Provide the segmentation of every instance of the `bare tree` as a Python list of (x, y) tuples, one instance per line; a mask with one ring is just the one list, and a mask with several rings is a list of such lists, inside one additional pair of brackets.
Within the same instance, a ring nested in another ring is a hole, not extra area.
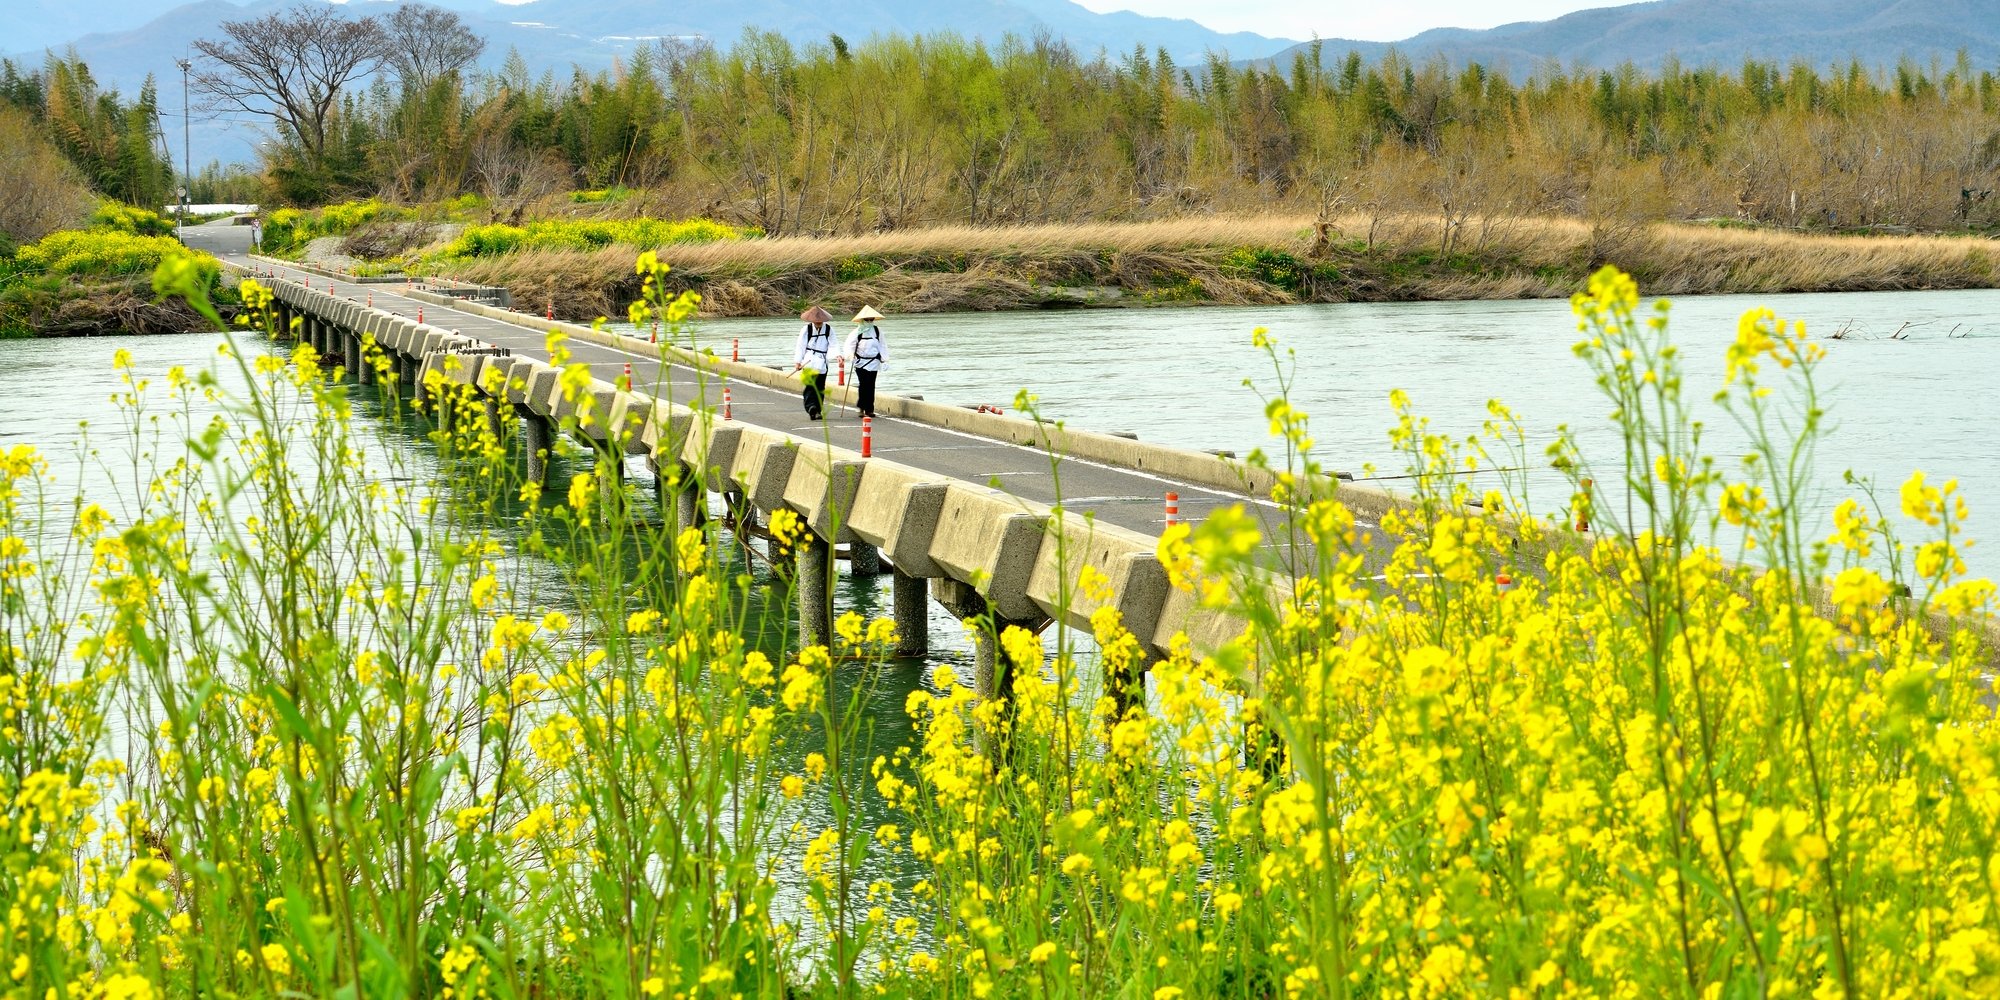
[(387, 57), (387, 34), (373, 17), (347, 18), (331, 5), (305, 2), (288, 10), (247, 21), (222, 22), (223, 40), (197, 40), (194, 48), (209, 61), (193, 79), (193, 86), (214, 104), (268, 117), (298, 140), (311, 164), (320, 163), (325, 153), (330, 125), (344, 87), (375, 72)]
[(404, 92), (425, 92), (433, 84), (460, 72), (473, 63), (484, 51), (487, 42), (469, 28), (457, 13), (421, 3), (405, 3), (389, 16), (384, 26), (388, 44), (388, 61), (394, 68)]

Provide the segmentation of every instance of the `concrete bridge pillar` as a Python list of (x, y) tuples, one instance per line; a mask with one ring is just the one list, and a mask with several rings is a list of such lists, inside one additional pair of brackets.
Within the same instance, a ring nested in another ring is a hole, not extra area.
[(870, 578), (881, 575), (883, 571), (883, 564), (880, 552), (875, 546), (857, 538), (849, 545), (849, 574), (855, 577)]
[[(425, 386), (421, 375), (423, 371), (422, 361), (418, 360), (413, 365), (415, 373), (419, 376), (412, 380), (412, 400), (414, 404), (421, 406), (431, 399), (431, 395)], [(528, 416), (527, 411), (522, 411), (524, 419)]]
[(892, 567), (894, 620), (898, 638), (895, 655), (899, 657), (922, 657), (928, 653), (928, 611), (926, 582)]
[(663, 513), (671, 517), (674, 536), (689, 528), (699, 528), (707, 522), (707, 512), (703, 487), (687, 468), (671, 462), (663, 465), (656, 459), (649, 459), (654, 475), (654, 484), (657, 498)]
[(690, 527), (697, 528), (702, 527), (707, 521), (707, 510), (704, 491), (696, 484), (687, 484), (678, 490), (673, 499), (677, 529), (683, 531)]
[(1039, 634), (1048, 621), (1017, 620), (1001, 618), (982, 594), (970, 585), (947, 577), (933, 580), (933, 598), (962, 621), (974, 622), (975, 662), (975, 691), (981, 699), (1006, 699), (1011, 685), (1010, 669), (999, 649), (999, 636), (1009, 627), (1018, 626)]
[(341, 339), (345, 357), (344, 363), (349, 379), (357, 383), (365, 383), (364, 367), (361, 336), (358, 332), (341, 331)]
[(797, 575), (798, 553), (785, 545), (775, 537), (766, 539), (766, 554), (775, 577), (780, 584), (788, 586), (795, 583)]
[(798, 546), (796, 590), (799, 602), (800, 636), (802, 646), (830, 645), (832, 637), (832, 601), (833, 549), (827, 541), (808, 531)]
[(526, 461), (526, 480), (545, 487), (548, 480), (548, 468), (554, 442), (554, 429), (547, 419), (517, 405), (517, 412), (521, 429), (521, 439)]
[(656, 458), (650, 458), (646, 461), (653, 474), (653, 484), (656, 500), (664, 516), (672, 519), (672, 525), (675, 535), (689, 527), (699, 527), (705, 520), (705, 506), (700, 502), (703, 496), (700, 484), (693, 478), (689, 469), (671, 461), (664, 465)]
[(605, 502), (618, 518), (624, 516), (624, 490), (625, 480), (624, 455), (615, 445), (607, 446), (599, 442), (594, 442), (595, 460), (593, 471), (597, 476), (599, 488)]
[(481, 398), (485, 428), (494, 441), (503, 441), (504, 424), (500, 400), (490, 395), (483, 395)]

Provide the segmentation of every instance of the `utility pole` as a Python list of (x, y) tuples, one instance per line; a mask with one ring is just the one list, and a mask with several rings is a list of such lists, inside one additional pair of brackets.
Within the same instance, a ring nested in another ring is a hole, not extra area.
[(191, 69), (191, 61), (186, 58), (175, 60), (183, 75), (184, 166), (182, 180), (178, 190), (181, 228), (185, 230), (189, 201), (189, 187), (191, 183), (191, 128), (190, 124), (191, 108), (189, 101), (189, 73)]

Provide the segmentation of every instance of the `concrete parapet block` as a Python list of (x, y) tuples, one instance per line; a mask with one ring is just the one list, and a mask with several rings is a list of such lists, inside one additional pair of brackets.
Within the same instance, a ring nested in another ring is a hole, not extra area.
[(468, 356), (446, 351), (437, 355), (441, 360), (441, 368), (447, 380), (458, 385), (471, 386), (477, 385), (477, 376), (484, 360), (478, 356)]
[(586, 390), (573, 401), (573, 412), (562, 415), (576, 417), (578, 431), (592, 442), (609, 446), (613, 441), (613, 431), (610, 422), (618, 391), (610, 383), (593, 379)]
[[(1153, 642), (1171, 586), (1165, 570), (1157, 558), (1157, 541), (1153, 537), (1065, 513), (1046, 522), (1047, 539), (1042, 545), (1027, 588), (1029, 597), (1051, 618), (1061, 618), (1077, 628), (1089, 630), (1091, 615), (1106, 604), (1119, 609), (1125, 627), (1143, 643)], [(1101, 601), (1078, 586), (1078, 579), (1088, 567), (1107, 578), (1109, 598)]]
[(498, 399), (505, 399), (507, 385), (513, 366), (513, 358), (504, 356), (486, 355), (478, 357), (480, 363), (475, 375), (474, 383), (483, 394)]
[(551, 368), (554, 378), (537, 380), (533, 385), (538, 389), (538, 396), (530, 401), (530, 405), (554, 421), (575, 417), (577, 409), (574, 401), (570, 399), (562, 384), (560, 369)]
[(726, 481), (738, 484), (747, 501), (758, 511), (768, 513), (784, 505), (786, 487), (799, 451), (797, 443), (787, 435), (752, 427), (744, 427), (730, 463), (725, 472)]
[(898, 571), (913, 578), (934, 579), (947, 574), (929, 555), (951, 480), (936, 474), (876, 458), (868, 461), (855, 495), (849, 526), (858, 538), (881, 549)]
[(409, 320), (407, 329), (401, 337), (400, 345), (400, 352), (407, 357), (414, 358), (421, 357), (421, 346), (424, 336), (429, 332), (430, 328), (413, 320)]
[(550, 403), (551, 397), (559, 395), (558, 381), (561, 373), (552, 367), (542, 366), (531, 372), (521, 404), (537, 417), (550, 418), (554, 417)]
[(729, 482), (728, 471), (735, 462), (743, 434), (743, 425), (715, 420), (711, 414), (695, 413), (682, 453), (683, 464), (692, 470), (697, 481), (705, 490), (721, 493)]
[(440, 349), (441, 342), (449, 335), (445, 331), (426, 325), (419, 328), (413, 340), (412, 354), (420, 358)]
[(784, 504), (798, 513), (815, 535), (832, 543), (853, 543), (856, 539), (851, 524), (854, 501), (866, 464), (857, 454), (840, 449), (798, 449), (783, 494)]
[(399, 317), (394, 317), (384, 323), (382, 333), (377, 339), (387, 352), (399, 355), (406, 354), (405, 346), (410, 322)]
[(1027, 621), (1042, 617), (1042, 610), (1026, 593), (1044, 540), (1048, 511), (999, 492), (955, 484), (947, 490), (928, 555), (947, 576), (976, 588), (988, 601), (997, 615), (1011, 621)]
[[(1170, 654), (1174, 635), (1185, 632), (1193, 655), (1199, 658), (1214, 655), (1226, 645), (1242, 635), (1247, 625), (1243, 618), (1223, 610), (1202, 607), (1197, 593), (1170, 588), (1149, 644), (1156, 655), (1163, 658)], [(1258, 585), (1272, 603), (1289, 601), (1292, 591), (1289, 582), (1272, 577)], [(1243, 678), (1248, 693), (1255, 695), (1261, 690), (1257, 678)]]
[(650, 455), (652, 449), (645, 440), (645, 432), (651, 421), (653, 402), (646, 397), (621, 390), (613, 394), (608, 420), (613, 442), (626, 455)]
[(646, 453), (655, 459), (656, 464), (679, 466), (684, 465), (683, 454), (698, 417), (696, 412), (686, 407), (654, 399), (644, 426), (641, 430), (640, 439)]
[(505, 389), (505, 397), (508, 402), (516, 404), (523, 404), (528, 400), (530, 386), (534, 376), (543, 370), (554, 371), (549, 366), (529, 358), (515, 357), (507, 357), (500, 360), (509, 363), (509, 374)]

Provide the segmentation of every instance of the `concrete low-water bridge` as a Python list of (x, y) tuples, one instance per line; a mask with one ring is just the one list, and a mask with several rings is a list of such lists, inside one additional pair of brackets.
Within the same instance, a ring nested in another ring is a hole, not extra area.
[[(431, 371), (481, 394), (489, 421), (508, 408), (519, 418), (531, 478), (545, 478), (549, 448), (582, 401), (568, 399), (545, 352), (550, 329), (567, 332), (572, 362), (590, 366), (590, 422), (577, 430), (589, 446), (620, 458), (644, 458), (678, 524), (696, 524), (707, 516), (706, 494), (721, 494), (739, 517), (792, 510), (809, 530), (796, 547), (801, 638), (812, 644), (830, 640), (836, 547), (846, 546), (852, 572), (891, 572), (901, 655), (927, 651), (927, 594), (962, 620), (982, 619), (975, 646), (981, 695), (997, 694), (996, 635), (1010, 624), (1038, 631), (1059, 616), (1087, 632), (1092, 612), (1109, 603), (1154, 658), (1167, 656), (1175, 633), (1185, 632), (1202, 653), (1240, 632), (1241, 621), (1200, 608), (1193, 595), (1172, 588), (1155, 552), (1168, 517), (1164, 498), (1176, 493), (1180, 518), (1197, 523), (1219, 507), (1241, 504), (1262, 523), (1267, 541), (1286, 538), (1284, 509), (1268, 500), (1274, 475), (1224, 457), (907, 396), (878, 393), (871, 452), (864, 455), (850, 388), (830, 386), (826, 420), (810, 422), (801, 408), (799, 382), (784, 370), (719, 358), (624, 335), (521, 313), (391, 279), (358, 279), (249, 255), (246, 234), (224, 226), (189, 229), (188, 242), (216, 254), (233, 270), (257, 274), (275, 290), (279, 323), (364, 382), (373, 375), (361, 356), (365, 337), (387, 355), (400, 381), (420, 388)], [(1343, 486), (1343, 495), (1368, 529), (1387, 498)], [(1110, 581), (1108, 594), (1085, 594), (1075, 584), (1086, 566)]]

